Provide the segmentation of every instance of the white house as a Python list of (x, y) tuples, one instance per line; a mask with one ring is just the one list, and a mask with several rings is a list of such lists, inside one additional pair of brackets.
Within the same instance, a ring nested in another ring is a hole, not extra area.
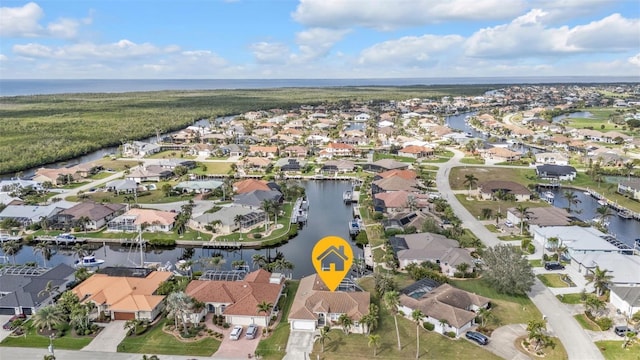
[(610, 286), (610, 303), (628, 317), (630, 317), (634, 314), (640, 311), (640, 286), (631, 287), (627, 286)]

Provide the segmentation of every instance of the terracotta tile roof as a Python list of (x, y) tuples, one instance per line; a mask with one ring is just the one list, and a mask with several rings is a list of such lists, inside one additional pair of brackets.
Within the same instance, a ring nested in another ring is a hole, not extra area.
[(242, 194), (247, 193), (258, 190), (269, 191), (272, 189), (268, 186), (266, 181), (253, 179), (242, 180), (237, 182), (233, 184), (234, 191), (238, 194)]
[(417, 178), (417, 175), (415, 171), (411, 170), (388, 170), (390, 171), (386, 171), (376, 174), (376, 177), (385, 178), (391, 177), (394, 176), (398, 176), (407, 180), (413, 180)]
[(351, 317), (354, 321), (359, 321), (363, 316), (367, 314), (370, 301), (370, 292), (356, 292), (330, 291), (316, 274), (302, 278), (290, 311), (289, 319), (317, 319), (316, 312), (320, 312), (346, 314)]
[(408, 207), (408, 200), (409, 196), (414, 196), (412, 197), (416, 200), (416, 204), (420, 206), (420, 205), (425, 206), (429, 196), (416, 193), (401, 190), (390, 192), (380, 193), (373, 195), (377, 199), (382, 200), (387, 208), (403, 208)]
[(84, 216), (88, 217), (92, 221), (100, 220), (112, 214), (125, 208), (126, 206), (122, 204), (101, 204), (89, 201), (78, 204), (68, 209), (62, 211), (60, 214), (65, 215), (69, 215), (76, 219)]
[(397, 191), (401, 190), (412, 191), (416, 190), (415, 188), (416, 184), (415, 180), (408, 180), (398, 176), (392, 176), (394, 177), (389, 177), (377, 180), (373, 182), (376, 186), (385, 191)]
[(109, 305), (110, 310), (115, 311), (133, 312), (136, 311), (152, 311), (165, 297), (154, 294), (160, 284), (168, 279), (173, 275), (169, 272), (157, 271), (153, 271), (145, 278), (109, 276), (105, 274), (95, 274), (71, 290), (75, 294), (84, 301), (92, 301), (98, 304)]
[(264, 301), (275, 305), (283, 288), (284, 284), (275, 284), (269, 283), (270, 273), (264, 270), (258, 270), (247, 275), (243, 281), (220, 281), (194, 280), (189, 283), (185, 291), (190, 296), (202, 302), (210, 302), (232, 304), (225, 308), (224, 314), (229, 315), (264, 316), (264, 313), (258, 313), (257, 305)]
[(161, 225), (168, 225), (172, 224), (175, 220), (177, 213), (175, 213), (150, 209), (136, 208), (132, 208), (124, 215), (137, 216), (134, 223), (137, 225), (141, 225), (145, 223), (150, 224), (158, 223)]
[(339, 143), (332, 142), (332, 143), (327, 144), (327, 148), (336, 149), (355, 149), (355, 147), (354, 146), (349, 144)]
[(400, 150), (398, 152), (415, 154), (426, 153), (431, 153), (434, 151), (433, 149), (421, 146), (413, 145), (409, 145)]

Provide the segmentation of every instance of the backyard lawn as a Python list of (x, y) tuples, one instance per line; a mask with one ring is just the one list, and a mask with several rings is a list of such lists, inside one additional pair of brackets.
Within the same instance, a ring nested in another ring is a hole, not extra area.
[(261, 340), (256, 350), (256, 353), (261, 354), (263, 360), (278, 360), (283, 359), (290, 332), (290, 326), (288, 322), (288, 315), (297, 290), (299, 285), (299, 281), (288, 281), (287, 284), (285, 296), (281, 298), (279, 306), (282, 311), (282, 317), (279, 323), (268, 338)]
[(140, 335), (126, 337), (118, 346), (118, 352), (132, 353), (177, 355), (194, 356), (210, 356), (217, 350), (220, 345), (220, 341), (212, 337), (208, 337), (195, 341), (184, 341), (178, 340), (175, 336), (165, 333), (162, 329), (167, 320), (163, 319), (154, 326), (144, 333)]
[(568, 283), (563, 280), (561, 274), (541, 274), (537, 275), (537, 277), (545, 286), (554, 288), (558, 288), (571, 287)]
[(562, 303), (571, 304), (579, 304), (583, 302), (582, 299), (583, 295), (578, 293), (574, 294), (561, 294), (556, 296)]
[(231, 169), (232, 162), (205, 162), (201, 163), (198, 163), (199, 166), (191, 170), (190, 172), (197, 175), (213, 175), (228, 174)]

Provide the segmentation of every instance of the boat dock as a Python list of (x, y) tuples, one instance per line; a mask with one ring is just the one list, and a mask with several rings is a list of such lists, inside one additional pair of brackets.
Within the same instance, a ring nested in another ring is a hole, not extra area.
[(202, 244), (202, 248), (205, 249), (209, 248), (214, 249), (240, 249), (243, 247), (243, 243), (236, 241), (217, 241), (211, 240), (213, 241), (206, 242)]
[(0, 235), (0, 243), (8, 242), (10, 241), (14, 241), (18, 242), (22, 241), (22, 237), (18, 236)]
[(595, 191), (591, 190), (592, 189), (588, 189), (584, 192), (587, 193), (594, 198), (598, 200), (599, 204), (610, 207), (616, 211), (619, 216), (625, 219), (631, 219), (640, 220), (640, 213), (634, 212), (620, 205), (616, 202), (609, 200), (604, 196)]
[(34, 241), (39, 242), (53, 243), (57, 245), (68, 246), (72, 246), (76, 244), (82, 244), (87, 243), (87, 238), (74, 237), (46, 236), (39, 236), (34, 238)]
[(290, 221), (293, 224), (302, 223), (306, 223), (308, 218), (309, 202), (305, 197), (299, 197), (296, 201), (292, 210)]
[(349, 222), (349, 231), (350, 235), (355, 236), (359, 234), (363, 227), (362, 220), (358, 218), (357, 218), (350, 221)]

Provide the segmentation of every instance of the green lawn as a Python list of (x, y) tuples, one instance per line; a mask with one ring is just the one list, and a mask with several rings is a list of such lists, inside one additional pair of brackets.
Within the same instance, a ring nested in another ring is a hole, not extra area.
[(541, 275), (537, 275), (537, 277), (544, 285), (548, 287), (559, 288), (569, 287), (571, 286), (564, 281), (563, 281), (560, 274), (539, 274)]
[[(165, 196), (164, 192), (158, 189), (162, 188), (163, 183), (157, 184), (158, 190), (155, 190), (147, 192), (141, 192), (137, 197), (138, 203), (145, 204), (155, 204), (170, 203), (180, 201), (186, 201), (193, 199), (194, 195), (188, 194), (182, 194), (178, 196)], [(99, 191), (94, 192), (86, 192), (82, 195), (91, 200), (97, 202), (122, 203), (127, 203), (126, 196), (132, 196), (123, 194), (117, 195), (113, 192)], [(70, 196), (65, 199), (71, 201), (81, 201), (80, 196)]]
[(467, 164), (485, 164), (485, 163), (484, 159), (476, 157), (465, 157), (461, 159), (460, 158), (460, 163)]
[(576, 314), (578, 315), (574, 315), (574, 317), (579, 324), (585, 329), (595, 331), (601, 331), (601, 328), (595, 323), (588, 318), (583, 314)]
[(465, 184), (466, 175), (472, 174), (478, 179), (477, 183), (481, 183), (485, 181), (496, 180), (500, 180), (513, 181), (521, 184), (525, 186), (529, 184), (534, 184), (538, 182), (537, 178), (535, 174), (535, 170), (528, 168), (517, 169), (509, 168), (483, 167), (456, 167), (450, 170), (449, 181), (453, 190), (464, 190), (468, 189), (468, 184)]
[[(475, 217), (482, 216), (483, 209), (486, 208), (491, 209), (493, 214), (497, 213), (499, 211), (504, 214), (506, 214), (506, 209), (520, 205), (530, 208), (535, 207), (549, 207), (551, 205), (544, 201), (525, 201), (527, 202), (505, 201), (477, 200), (473, 199), (469, 200), (466, 193), (462, 194), (457, 194), (456, 197), (467, 210)], [(512, 240), (511, 238), (506, 240)]]
[(636, 344), (633, 346), (626, 349), (622, 349), (622, 341), (598, 341), (594, 343), (598, 346), (598, 347), (603, 355), (607, 360), (640, 360), (640, 345)]
[(288, 316), (290, 309), (292, 303), (299, 285), (299, 281), (287, 281), (286, 296), (281, 298), (279, 307), (282, 312), (282, 317), (279, 323), (268, 338), (260, 340), (256, 352), (262, 355), (264, 360), (279, 360), (284, 357), (290, 331), (290, 326), (288, 322)]
[(126, 337), (118, 346), (118, 352), (132, 353), (177, 355), (194, 356), (210, 356), (217, 350), (220, 345), (220, 341), (212, 337), (208, 337), (197, 341), (181, 341), (172, 335), (166, 333), (161, 329), (167, 320), (163, 319), (150, 329), (141, 335)]
[(101, 159), (91, 163), (97, 166), (102, 166), (105, 170), (107, 169), (119, 172), (138, 165), (139, 162), (136, 160), (127, 160), (119, 159), (119, 160), (108, 158), (110, 157), (105, 157)]
[[(198, 163), (198, 167), (194, 168), (190, 172), (197, 175), (228, 174), (231, 169), (232, 162), (205, 162), (203, 163)], [(202, 168), (204, 165), (205, 169)]]
[(404, 157), (396, 155), (383, 153), (375, 152), (373, 158), (374, 162), (383, 159), (392, 159), (401, 162), (411, 163), (415, 163), (417, 159), (410, 157)]
[(494, 290), (482, 279), (469, 279), (467, 280), (452, 280), (451, 284), (462, 289), (490, 298), (493, 305), (493, 311), (501, 325), (527, 323), (531, 320), (540, 320), (543, 316), (527, 296), (516, 296), (498, 293)]
[(530, 265), (533, 267), (543, 267), (543, 261), (540, 259), (531, 259), (533, 260), (529, 260)]
[(555, 296), (563, 303), (570, 304), (578, 304), (582, 303), (582, 294), (576, 293), (578, 294), (563, 294)]
[[(23, 347), (42, 348), (44, 353), (49, 345), (50, 341), (49, 337), (37, 334), (36, 329), (32, 327), (28, 329), (26, 337), (22, 336), (18, 337), (6, 337), (0, 344), (0, 346), (15, 347)], [(89, 344), (93, 339), (93, 337), (76, 337), (71, 335), (67, 332), (68, 335), (54, 339), (53, 344), (55, 349), (79, 350)]]
[(165, 151), (159, 152), (155, 154), (147, 156), (144, 158), (153, 159), (174, 159), (178, 158), (183, 159), (194, 159), (197, 157), (189, 155), (187, 153), (179, 151), (180, 150), (167, 150)]

